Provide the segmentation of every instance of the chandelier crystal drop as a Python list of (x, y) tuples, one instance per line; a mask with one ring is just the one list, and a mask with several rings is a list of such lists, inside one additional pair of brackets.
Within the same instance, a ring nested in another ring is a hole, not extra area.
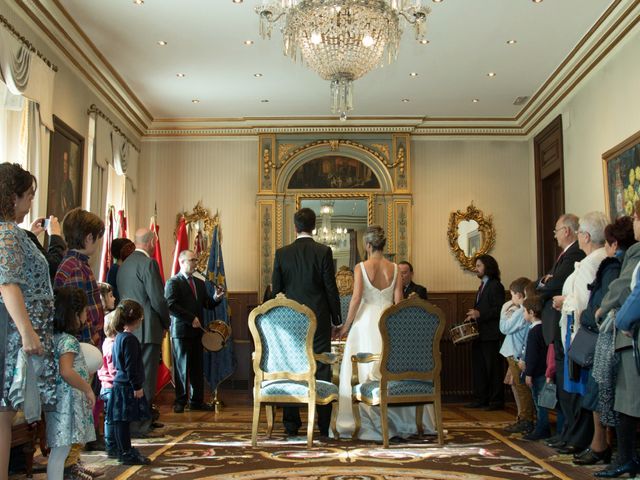
[(431, 10), (422, 4), (422, 0), (264, 0), (261, 6), (255, 7), (260, 19), (260, 36), (270, 40), (274, 25), (279, 25), (283, 35), (284, 54), (296, 61), (301, 60), (331, 84), (331, 112), (339, 115), (342, 120), (346, 119), (347, 112), (353, 110), (353, 82), (385, 62), (389, 64), (396, 60), (402, 34), (401, 19), (414, 27), (416, 41), (424, 40), (426, 29), (426, 19)]
[(321, 201), (320, 213), (321, 227), (313, 230), (312, 235), (315, 241), (331, 247), (333, 251), (348, 249), (349, 247), (349, 234), (347, 228), (340, 227), (334, 228), (332, 225), (332, 219), (334, 212), (334, 207), (335, 201)]

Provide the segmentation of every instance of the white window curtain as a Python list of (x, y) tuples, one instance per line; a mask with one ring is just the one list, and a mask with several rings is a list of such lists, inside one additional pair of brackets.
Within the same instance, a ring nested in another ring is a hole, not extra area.
[(93, 133), (90, 137), (93, 137), (92, 148), (93, 154), (91, 163), (91, 169), (89, 210), (97, 214), (102, 218), (105, 218), (107, 209), (108, 173), (108, 165), (113, 166), (113, 158), (111, 140), (112, 127), (107, 121), (94, 113), (90, 113), (90, 122), (95, 126)]

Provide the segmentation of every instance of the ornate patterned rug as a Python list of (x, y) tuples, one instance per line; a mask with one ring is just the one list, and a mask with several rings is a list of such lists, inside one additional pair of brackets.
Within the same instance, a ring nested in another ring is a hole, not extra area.
[(410, 439), (407, 443), (394, 444), (388, 451), (375, 443), (344, 441), (314, 441), (313, 449), (307, 450), (305, 436), (288, 439), (276, 432), (271, 439), (259, 435), (258, 448), (251, 448), (250, 433), (246, 423), (191, 423), (185, 428), (173, 423), (166, 426), (164, 437), (139, 441), (138, 448), (153, 459), (153, 464), (145, 467), (124, 467), (99, 455), (82, 455), (85, 462), (106, 467), (105, 478), (159, 480), (171, 477), (177, 480), (206, 479), (263, 480), (394, 480), (398, 479), (437, 480), (524, 479), (528, 478), (545, 479), (580, 480), (592, 478), (592, 470), (572, 466), (569, 456), (552, 456), (553, 451), (541, 444), (523, 441), (516, 436), (506, 437), (493, 425), (476, 423), (448, 425), (445, 446), (438, 446), (435, 437)]

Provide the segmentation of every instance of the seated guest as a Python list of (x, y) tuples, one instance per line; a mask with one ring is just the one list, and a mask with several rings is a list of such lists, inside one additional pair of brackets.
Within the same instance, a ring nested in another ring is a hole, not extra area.
[(403, 298), (408, 298), (410, 294), (415, 293), (422, 299), (427, 300), (428, 296), (427, 289), (423, 286), (413, 282), (413, 266), (407, 261), (402, 261), (398, 263), (398, 271), (402, 280), (403, 294)]
[(120, 294), (117, 287), (117, 274), (119, 266), (135, 249), (135, 244), (127, 238), (117, 238), (112, 241), (111, 246), (111, 250), (113, 258), (113, 263), (107, 273), (106, 282), (111, 286), (116, 305), (120, 302)]
[(204, 309), (214, 309), (220, 302), (224, 291), (217, 286), (213, 297), (209, 296), (206, 287), (205, 282), (193, 275), (196, 270), (197, 260), (195, 253), (189, 250), (183, 250), (179, 255), (180, 272), (169, 279), (165, 287), (165, 295), (171, 316), (171, 333), (175, 380), (175, 390), (174, 413), (183, 413), (189, 395), (190, 410), (213, 410), (213, 407), (204, 402), (203, 357), (203, 349), (201, 341)]

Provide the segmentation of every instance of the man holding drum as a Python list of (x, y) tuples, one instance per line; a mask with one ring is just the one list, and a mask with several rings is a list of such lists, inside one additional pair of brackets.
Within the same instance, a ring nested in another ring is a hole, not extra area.
[[(212, 309), (219, 304), (224, 293), (223, 289), (217, 286), (213, 298), (208, 295), (204, 281), (193, 275), (196, 270), (197, 260), (195, 253), (189, 250), (183, 250), (179, 255), (180, 271), (168, 280), (165, 287), (165, 293), (171, 316), (171, 323), (170, 332), (171, 336), (174, 367), (175, 390), (174, 413), (183, 413), (189, 396), (189, 406), (191, 410), (213, 410), (212, 406), (203, 402), (204, 396), (202, 331), (203, 308)], [(187, 392), (188, 386), (190, 390), (188, 397)]]

